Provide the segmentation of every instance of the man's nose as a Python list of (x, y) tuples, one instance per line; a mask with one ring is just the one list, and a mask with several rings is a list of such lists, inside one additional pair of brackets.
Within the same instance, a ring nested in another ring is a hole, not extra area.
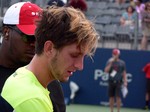
[(35, 41), (29, 43), (31, 47), (32, 46), (35, 47)]
[(77, 70), (83, 70), (84, 65), (83, 64), (83, 59), (79, 59), (75, 61), (75, 65), (73, 66), (75, 66)]

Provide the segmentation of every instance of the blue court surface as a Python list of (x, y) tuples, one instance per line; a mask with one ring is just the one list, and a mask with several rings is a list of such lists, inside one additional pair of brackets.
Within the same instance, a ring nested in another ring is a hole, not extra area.
[[(65, 112), (110, 112), (110, 111), (109, 107), (105, 106), (101, 106), (89, 105), (85, 105), (73, 104), (69, 104), (71, 105), (67, 105), (66, 109), (67, 111)], [(121, 112), (150, 112), (150, 110), (137, 109), (133, 108), (124, 108), (122, 107), (120, 111)], [(114, 109), (114, 112), (117, 112), (116, 106)]]

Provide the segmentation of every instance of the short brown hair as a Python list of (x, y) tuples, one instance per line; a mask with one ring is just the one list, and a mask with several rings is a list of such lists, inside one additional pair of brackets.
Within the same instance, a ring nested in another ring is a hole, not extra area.
[(35, 53), (37, 54), (41, 54), (43, 51), (44, 43), (49, 40), (51, 40), (53, 43), (56, 49), (60, 49), (67, 45), (74, 44), (72, 43), (77, 43), (77, 44), (81, 51), (86, 51), (88, 55), (90, 55), (94, 53), (98, 40), (99, 35), (98, 34), (93, 26), (92, 22), (90, 22), (80, 10), (75, 9), (71, 7), (62, 7), (52, 6), (48, 8), (43, 10), (41, 17), (41, 19), (37, 21), (37, 28), (35, 32), (36, 42)]

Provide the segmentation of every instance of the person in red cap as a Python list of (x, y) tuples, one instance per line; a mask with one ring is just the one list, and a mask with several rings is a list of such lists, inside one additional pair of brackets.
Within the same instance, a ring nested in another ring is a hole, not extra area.
[(112, 57), (108, 60), (105, 68), (104, 71), (109, 74), (108, 90), (109, 97), (109, 101), (111, 112), (113, 112), (114, 105), (115, 99), (116, 97), (117, 111), (118, 112), (120, 112), (120, 108), (121, 102), (120, 94), (122, 83), (126, 88), (127, 86), (126, 71), (126, 69), (125, 62), (119, 58), (120, 54), (120, 50), (118, 49), (113, 49), (112, 52)]
[(40, 7), (35, 4), (28, 2), (20, 2), (18, 3), (17, 3), (8, 8), (3, 18), (3, 23), (2, 38), (2, 42), (0, 48), (0, 73), (1, 77), (0, 82), (0, 92), (1, 92), (3, 85), (7, 77), (17, 69), (18, 67), (23, 66), (29, 63), (33, 57), (34, 56), (35, 48), (35, 39), (34, 34), (36, 26), (35, 24), (35, 20), (39, 18), (39, 14), (42, 10)]
[[(6, 80), (16, 69), (29, 63), (33, 57), (35, 53), (35, 39), (34, 35), (36, 27), (35, 22), (35, 20), (39, 18), (39, 14), (42, 10), (40, 7), (35, 4), (28, 2), (19, 2), (9, 7), (5, 14), (3, 18), (2, 34), (1, 39), (2, 37), (2, 42), (0, 48), (0, 94), (2, 90), (2, 88)], [(5, 104), (4, 106), (1, 98), (3, 97), (0, 97), (0, 111), (2, 112), (6, 112), (10, 110), (8, 109), (12, 110), (12, 107), (8, 107), (8, 105), (5, 111), (5, 106)]]
[(150, 108), (149, 109), (150, 97), (150, 63), (148, 63), (143, 67), (142, 71), (145, 73), (146, 77), (145, 75), (146, 79), (146, 88), (145, 101), (145, 107), (142, 109), (149, 110)]

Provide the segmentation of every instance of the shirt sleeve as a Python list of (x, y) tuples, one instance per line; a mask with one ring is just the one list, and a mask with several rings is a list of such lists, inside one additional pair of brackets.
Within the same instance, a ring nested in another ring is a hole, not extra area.
[(16, 107), (14, 108), (15, 112), (53, 112), (53, 108), (51, 105), (51, 107), (47, 104), (46, 103), (46, 102), (41, 101), (38, 99), (31, 99), (29, 100), (28, 100), (20, 104)]
[(127, 13), (125, 11), (122, 15), (122, 18), (126, 20), (127, 20), (128, 16), (127, 18)]

